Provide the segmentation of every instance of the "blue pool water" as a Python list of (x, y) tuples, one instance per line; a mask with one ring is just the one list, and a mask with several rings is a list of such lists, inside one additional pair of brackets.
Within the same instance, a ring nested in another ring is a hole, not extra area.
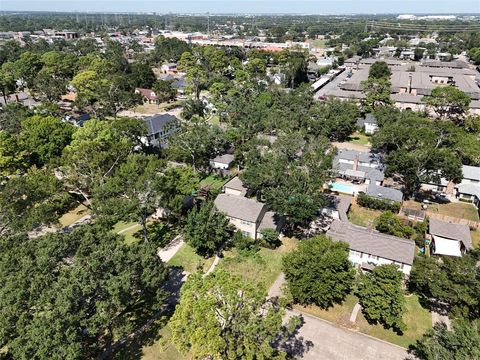
[(353, 194), (356, 192), (356, 188), (353, 186), (347, 184), (334, 182), (330, 185), (330, 189), (333, 191), (341, 192), (342, 193)]

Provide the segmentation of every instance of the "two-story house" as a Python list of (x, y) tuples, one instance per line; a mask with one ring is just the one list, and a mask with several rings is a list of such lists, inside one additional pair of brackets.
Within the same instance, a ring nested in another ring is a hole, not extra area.
[(369, 184), (381, 185), (384, 179), (383, 165), (378, 155), (370, 152), (363, 152), (347, 149), (340, 149), (335, 157), (333, 161), (333, 170), (336, 175), (344, 179)]
[(351, 224), (348, 221), (334, 220), (326, 234), (328, 236), (334, 240), (343, 241), (349, 244), (349, 260), (353, 263), (355, 267), (365, 270), (372, 270), (376, 265), (390, 264), (394, 264), (398, 266), (400, 271), (409, 276), (413, 263), (415, 252), (415, 241), (404, 239), (394, 236), (388, 235), (372, 230)]
[(165, 114), (157, 114), (143, 119), (146, 125), (147, 129), (147, 137), (143, 142), (152, 146), (157, 147), (162, 147), (166, 146), (168, 138), (179, 130), (180, 123), (178, 118), (173, 115), (167, 113)]
[(261, 238), (261, 231), (265, 229), (274, 229), (279, 232), (283, 226), (283, 218), (271, 211), (269, 211), (266, 205), (256, 200), (245, 197), (247, 190), (239, 178), (235, 177), (224, 185), (224, 192), (218, 195), (214, 202), (215, 208), (220, 212), (224, 213), (227, 217), (232, 225), (244, 235), (254, 239)]

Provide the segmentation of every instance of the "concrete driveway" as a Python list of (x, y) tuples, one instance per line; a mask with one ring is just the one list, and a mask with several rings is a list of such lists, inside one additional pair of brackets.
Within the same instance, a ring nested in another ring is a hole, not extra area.
[(288, 312), (288, 316), (298, 315), (302, 315), (304, 322), (303, 326), (299, 329), (296, 339), (302, 339), (304, 344), (300, 347), (293, 345), (291, 350), (293, 355), (300, 359), (311, 360), (398, 360), (411, 359), (405, 349), (373, 338), (359, 333), (340, 328), (320, 319), (293, 310)]

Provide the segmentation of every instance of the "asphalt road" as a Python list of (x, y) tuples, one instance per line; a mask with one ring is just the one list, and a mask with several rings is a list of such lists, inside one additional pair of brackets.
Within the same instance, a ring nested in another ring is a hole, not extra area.
[(302, 315), (304, 320), (304, 324), (299, 330), (297, 339), (303, 338), (304, 346), (296, 346), (297, 352), (295, 355), (299, 359), (312, 360), (400, 360), (411, 359), (405, 349), (373, 338), (360, 333), (340, 328), (317, 318), (293, 310), (288, 312), (288, 316), (297, 315)]

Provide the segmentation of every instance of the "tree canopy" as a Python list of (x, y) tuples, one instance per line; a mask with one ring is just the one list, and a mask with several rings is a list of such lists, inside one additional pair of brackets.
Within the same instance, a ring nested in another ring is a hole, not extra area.
[(286, 255), (283, 260), (283, 269), (290, 293), (295, 301), (304, 304), (314, 304), (326, 309), (334, 304), (342, 302), (345, 297), (352, 289), (355, 273), (355, 271), (348, 259), (348, 244), (341, 242), (334, 242), (330, 239), (323, 236), (318, 236), (313, 238), (302, 241), (294, 251)]
[(266, 300), (266, 292), (254, 285), (228, 273), (222, 269), (203, 278), (199, 273), (192, 275), (182, 289), (180, 301), (169, 323), (172, 333), (173, 342), (183, 353), (190, 352), (194, 359), (210, 358), (215, 359), (250, 358), (267, 359), (285, 359), (285, 354), (272, 344), (277, 341), (288, 337), (298, 323), (298, 318), (293, 318), (286, 324), (282, 326), (283, 309), (278, 303)]
[(140, 301), (145, 301), (144, 309), (158, 310), (164, 302), (165, 294), (161, 287), (166, 278), (166, 272), (163, 264), (156, 254), (156, 248), (146, 243), (125, 245), (121, 236), (112, 233), (107, 229), (91, 226), (84, 226), (68, 234), (51, 234), (39, 237), (33, 241), (23, 236), (7, 237), (2, 235), (0, 242), (2, 256), (0, 260), (1, 280), (0, 296), (2, 303), (0, 310), (0, 333), (1, 345), (14, 358), (67, 359), (80, 359), (96, 357), (113, 341), (132, 332), (141, 314), (134, 313)]
[(405, 298), (402, 289), (402, 272), (398, 271), (398, 266), (393, 264), (376, 266), (371, 273), (366, 273), (361, 275), (356, 293), (362, 307), (362, 311), (368, 321), (375, 323), (379, 322), (387, 328), (391, 328), (400, 333), (406, 330), (406, 326), (402, 318), (406, 310)]

